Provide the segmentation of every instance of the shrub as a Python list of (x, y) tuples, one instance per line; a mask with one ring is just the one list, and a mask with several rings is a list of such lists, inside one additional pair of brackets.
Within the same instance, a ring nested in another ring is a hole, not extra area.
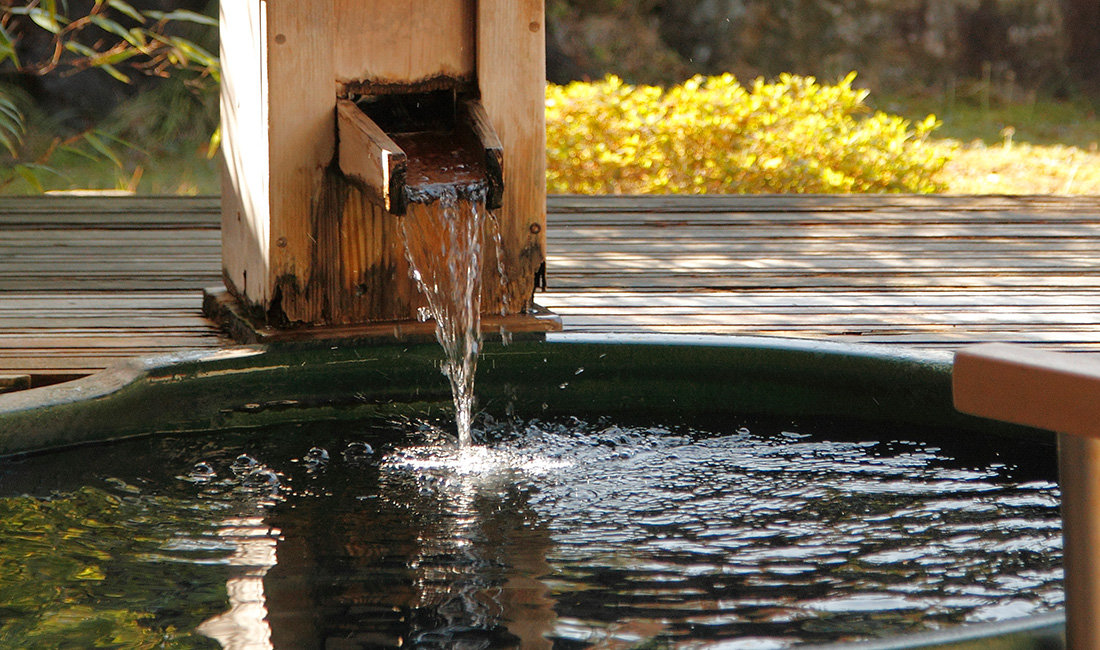
[(915, 125), (899, 117), (869, 110), (864, 102), (868, 91), (853, 89), (854, 72), (834, 85), (819, 85), (814, 78), (784, 74), (774, 84), (758, 79), (749, 90), (730, 75), (693, 78), (667, 91), (659, 87), (627, 85), (614, 76), (597, 83), (572, 83), (566, 86), (550, 85), (547, 91), (548, 190), (557, 193), (755, 193), (937, 192), (945, 187), (936, 177), (948, 160), (950, 153), (926, 140), (939, 123), (933, 114)]

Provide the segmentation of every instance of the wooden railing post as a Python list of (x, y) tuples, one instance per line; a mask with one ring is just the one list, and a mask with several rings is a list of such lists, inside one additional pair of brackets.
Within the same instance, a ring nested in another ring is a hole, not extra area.
[(953, 375), (955, 408), (965, 413), (1058, 432), (1059, 478), (1062, 505), (1064, 585), (1066, 598), (1066, 646), (1073, 650), (1100, 650), (1100, 360), (1093, 356), (1050, 352), (1003, 344), (986, 344), (963, 349), (956, 353)]
[(1100, 440), (1059, 433), (1058, 446), (1062, 517), (1064, 582), (1067, 614), (1067, 643), (1069, 648), (1100, 649), (1100, 546)]

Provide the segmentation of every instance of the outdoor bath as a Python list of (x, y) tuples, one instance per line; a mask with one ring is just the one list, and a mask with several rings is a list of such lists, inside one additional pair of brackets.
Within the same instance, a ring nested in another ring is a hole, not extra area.
[[(550, 648), (766, 648), (872, 638), (885, 647), (929, 647), (987, 637), (985, 647), (1051, 647), (1062, 642), (1060, 534), (1053, 436), (961, 415), (951, 405), (951, 356), (887, 348), (730, 337), (602, 337), (550, 334), (547, 340), (487, 344), (480, 364), (475, 449), (455, 451), (450, 390), (439, 371), (440, 351), (433, 345), (295, 344), (141, 361), (73, 383), (0, 396), (0, 480), (9, 557), (2, 558), (11, 617), (28, 616), (25, 640), (61, 645), (115, 636), (110, 647), (143, 647), (154, 638), (172, 646), (235, 648)], [(78, 642), (71, 626), (48, 624), (76, 615), (88, 621)]]
[[(1061, 513), (1055, 435), (961, 415), (953, 405), (950, 353), (766, 338), (556, 333), (561, 325), (534, 305), (535, 290), (546, 278), (544, 15), (540, 0), (435, 0), (402, 4), (377, 0), (303, 0), (298, 3), (223, 3), (224, 188), (220, 198), (223, 290), (207, 291), (206, 312), (245, 345), (132, 361), (84, 379), (0, 396), (0, 574), (6, 635), (13, 646), (296, 648), (774, 648), (867, 641), (871, 647), (1057, 647), (1064, 644)], [(469, 234), (480, 259), (435, 281), (409, 249), (419, 246), (451, 266), (457, 231)], [(476, 401), (453, 384), (474, 371), (443, 360), (419, 315), (431, 309), (440, 341), (477, 365)], [(447, 332), (430, 292), (466, 301), (467, 320), (457, 340)], [(439, 184), (464, 187), (473, 217), (452, 213)], [(443, 162), (417, 183), (417, 151)], [(421, 246), (407, 236), (416, 227), (426, 234)], [(442, 131), (456, 138), (439, 151)]]

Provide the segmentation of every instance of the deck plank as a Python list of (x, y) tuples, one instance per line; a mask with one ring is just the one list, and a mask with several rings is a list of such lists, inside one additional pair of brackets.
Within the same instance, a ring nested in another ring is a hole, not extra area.
[[(657, 332), (767, 335), (945, 348), (981, 341), (1009, 341), (1060, 349), (1100, 352), (1100, 197), (972, 197), (885, 195), (813, 196), (708, 196), (551, 196), (548, 203), (548, 291), (535, 296), (538, 303), (559, 313), (567, 330), (585, 332)], [(225, 339), (201, 314), (201, 289), (221, 284), (219, 200), (215, 197), (5, 197), (0, 207), (0, 375), (31, 376), (38, 383), (89, 373), (131, 356), (226, 345)]]

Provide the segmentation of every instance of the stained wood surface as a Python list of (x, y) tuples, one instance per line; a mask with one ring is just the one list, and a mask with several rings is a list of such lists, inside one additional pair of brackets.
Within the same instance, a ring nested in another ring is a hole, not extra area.
[[(1006, 341), (1074, 351), (1100, 351), (1100, 198), (852, 196), (674, 197), (552, 197), (548, 200), (548, 292), (536, 294), (536, 302), (560, 314), (567, 331), (716, 333), (784, 336), (950, 348), (981, 341)], [(38, 383), (93, 372), (123, 357), (226, 344), (201, 313), (202, 288), (220, 286), (219, 199), (175, 197), (5, 197), (0, 203), (0, 375), (31, 375)]]
[(336, 0), (334, 11), (337, 23), (334, 38), (335, 78), (342, 94), (363, 92), (374, 94), (386, 86), (405, 88), (412, 84), (450, 88), (458, 82), (472, 82), (476, 63), (475, 28), (476, 10), (474, 0), (412, 0), (408, 2), (394, 2), (390, 0)]
[(222, 115), (223, 193), (226, 198), (222, 221), (227, 243), (222, 262), (238, 296), (267, 310), (285, 280), (305, 282), (320, 263), (314, 256), (312, 224), (325, 171), (334, 157), (336, 144), (334, 34), (337, 25), (332, 0), (297, 0), (293, 2), (237, 2), (221, 9), (222, 40), (222, 76), (220, 102)]
[(510, 310), (519, 310), (526, 306), (546, 257), (545, 50), (545, 0), (479, 0), (477, 4), (477, 75), (482, 105), (503, 147), (503, 181), (505, 185), (499, 217), (501, 238), (506, 244), (501, 264), (510, 279), (503, 300)]
[(382, 201), (388, 211), (396, 214), (404, 212), (400, 195), (403, 187), (407, 169), (407, 155), (386, 133), (350, 100), (337, 100), (337, 112), (339, 163), (342, 173), (366, 187), (378, 200)]

